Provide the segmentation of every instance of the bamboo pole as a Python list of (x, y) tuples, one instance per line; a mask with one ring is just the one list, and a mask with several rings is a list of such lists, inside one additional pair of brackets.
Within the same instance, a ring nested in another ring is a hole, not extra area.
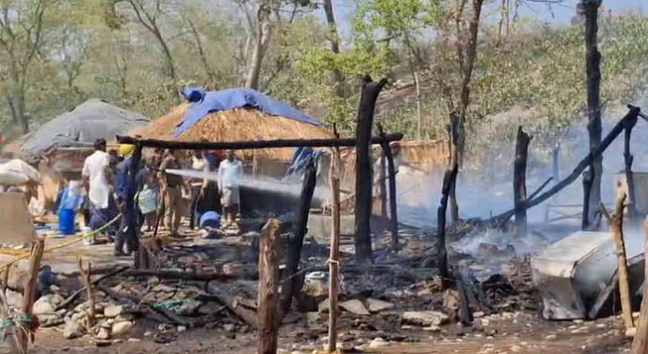
[(330, 172), (330, 180), (332, 195), (332, 208), (331, 217), (332, 221), (329, 266), (329, 324), (328, 333), (329, 337), (328, 348), (328, 352), (334, 352), (337, 348), (338, 299), (339, 289), (339, 254), (340, 232), (340, 165), (341, 167), (339, 148), (333, 148)]
[[(32, 310), (36, 295), (40, 265), (44, 249), (44, 237), (38, 237), (32, 249), (30, 262), (29, 279), (26, 285), (23, 297), (21, 309), (25, 322), (32, 320)], [(33, 323), (26, 323), (26, 328), (20, 329), (18, 337), (21, 353), (27, 353), (29, 340), (34, 341)]]
[(92, 281), (91, 279), (92, 267), (90, 262), (88, 262), (88, 267), (87, 272), (83, 266), (83, 262), (80, 257), (78, 260), (78, 265), (81, 277), (86, 289), (88, 306), (89, 310), (86, 326), (87, 332), (92, 334), (96, 321), (96, 313)]
[(601, 203), (601, 209), (602, 213), (608, 221), (611, 226), (613, 235), (615, 242), (618, 260), (618, 275), (619, 287), (621, 298), (621, 304), (624, 322), (626, 329), (634, 328), (632, 313), (632, 307), (627, 261), (623, 232), (623, 220), (624, 204), (627, 197), (624, 193), (617, 201), (614, 216), (610, 216), (605, 206)]
[(264, 227), (260, 238), (259, 273), (258, 310), (257, 314), (259, 327), (258, 332), (258, 354), (276, 354), (279, 322), (278, 319), (278, 305), (279, 267), (281, 244), (282, 222), (276, 219), (270, 219)]
[[(631, 354), (648, 354), (648, 285), (644, 290), (640, 315), (638, 321), (638, 327), (634, 337), (631, 349)], [(647, 216), (644, 223), (644, 227), (646, 238), (644, 253), (644, 255), (648, 255), (648, 216)], [(645, 267), (645, 279), (648, 279), (648, 267)]]

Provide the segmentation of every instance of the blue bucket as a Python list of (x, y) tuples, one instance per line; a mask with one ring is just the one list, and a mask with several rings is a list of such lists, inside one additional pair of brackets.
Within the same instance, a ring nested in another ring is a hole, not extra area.
[(58, 216), (59, 218), (59, 231), (61, 234), (68, 235), (75, 234), (75, 218), (76, 214), (75, 210), (69, 209), (61, 209)]
[(218, 228), (220, 227), (221, 217), (217, 212), (211, 211), (209, 211), (201, 215), (200, 222), (200, 227), (203, 228), (209, 227), (212, 228)]

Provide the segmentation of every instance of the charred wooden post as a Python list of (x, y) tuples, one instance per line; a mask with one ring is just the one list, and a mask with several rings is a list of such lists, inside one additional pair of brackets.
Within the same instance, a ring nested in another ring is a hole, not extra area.
[[(538, 205), (550, 198), (575, 181), (590, 164), (590, 162), (593, 158), (602, 154), (609, 146), (621, 133), (624, 130), (625, 122), (636, 117), (641, 114), (639, 107), (628, 105), (629, 111), (615, 126), (602, 141), (602, 142), (594, 152), (590, 152), (585, 158), (583, 158), (570, 174), (547, 191), (528, 201), (527, 205), (527, 209)], [(515, 209), (513, 209), (493, 217), (488, 221), (497, 223), (502, 220), (506, 220), (514, 215)]]
[(293, 297), (299, 292), (299, 288), (300, 278), (294, 276), (298, 272), (304, 238), (307, 232), (307, 227), (311, 203), (316, 185), (316, 170), (315, 163), (312, 159), (306, 167), (300, 199), (297, 217), (297, 221), (293, 236), (288, 242), (288, 254), (286, 272), (287, 277), (282, 286), (281, 295), (281, 306), (282, 314), (286, 314), (289, 312)]
[(19, 348), (22, 353), (27, 353), (29, 340), (34, 341), (34, 331), (35, 319), (34, 321), (32, 310), (37, 290), (38, 278), (42, 257), (44, 250), (44, 240), (42, 237), (38, 237), (32, 249), (30, 261), (29, 276), (24, 292), (22, 301), (21, 310), (23, 318), (21, 322), (23, 328), (19, 329), (18, 339), (19, 343)]
[(92, 334), (92, 330), (95, 325), (96, 317), (96, 312), (95, 305), (93, 288), (91, 279), (92, 267), (89, 261), (88, 266), (87, 272), (83, 266), (82, 260), (80, 257), (78, 260), (78, 265), (80, 274), (86, 290), (87, 295), (88, 311), (89, 309), (86, 325), (87, 332)]
[(443, 289), (447, 288), (449, 284), (450, 275), (448, 267), (445, 227), (446, 227), (446, 216), (449, 194), (455, 182), (458, 171), (458, 164), (455, 163), (451, 170), (446, 170), (444, 177), (442, 191), (442, 196), (437, 215), (438, 225), (438, 241), (437, 245), (438, 261), (437, 261)]
[(328, 333), (329, 337), (328, 350), (330, 353), (337, 350), (338, 297), (339, 293), (339, 273), (340, 267), (339, 263), (340, 225), (340, 168), (341, 164), (340, 159), (339, 148), (332, 149), (332, 156), (330, 172), (330, 180), (332, 195), (332, 204), (331, 217), (332, 221), (329, 266), (329, 322)]
[(372, 175), (372, 167), (370, 146), (376, 101), (382, 89), (387, 81), (384, 79), (377, 83), (372, 81), (370, 77), (366, 76), (364, 80), (357, 117), (356, 134), (356, 175), (355, 224), (355, 255), (357, 263), (368, 263), (372, 262), (372, 244), (370, 222), (372, 206), (372, 188), (373, 184)]
[(583, 182), (583, 197), (584, 195), (583, 204), (582, 219), (581, 230), (588, 230), (590, 227), (590, 220), (589, 216), (590, 204), (590, 196), (594, 179), (594, 170), (590, 168), (583, 173), (582, 184)]
[[(641, 307), (641, 311), (638, 320), (638, 327), (634, 337), (631, 349), (631, 354), (648, 354), (648, 287), (645, 287)], [(645, 254), (648, 255), (648, 215), (644, 222), (644, 229), (646, 237), (645, 250)], [(648, 279), (648, 267), (645, 267), (645, 279)]]
[(634, 324), (632, 314), (632, 297), (630, 290), (628, 267), (623, 231), (623, 222), (624, 204), (627, 196), (625, 194), (616, 201), (616, 209), (614, 215), (610, 216), (604, 205), (600, 204), (602, 214), (606, 217), (611, 227), (615, 242), (618, 260), (618, 273), (619, 289), (621, 297), (621, 304), (624, 322), (626, 329), (633, 328)]
[[(390, 217), (390, 229), (392, 237), (392, 250), (397, 253), (399, 249), (398, 220), (397, 200), (396, 183), (396, 172), (393, 155), (390, 143), (383, 143), (381, 144), (384, 156), (386, 157), (387, 163), (389, 183), (389, 195)], [(381, 125), (378, 125), (380, 136), (384, 138), (386, 136)]]
[(526, 173), (528, 153), (528, 148), (532, 137), (523, 131), (522, 127), (520, 126), (517, 133), (516, 148), (514, 166), (514, 179), (513, 179), (515, 211), (516, 231), (517, 237), (522, 238), (527, 234), (527, 200), (526, 177)]
[(637, 215), (635, 187), (634, 182), (632, 169), (633, 159), (630, 148), (632, 130), (635, 126), (637, 122), (637, 117), (633, 117), (635, 118), (627, 120), (624, 133), (624, 155), (625, 173), (628, 197), (628, 220), (631, 225), (635, 225)]
[(260, 240), (259, 275), (258, 310), (258, 354), (276, 354), (277, 350), (278, 327), (280, 322), (278, 319), (278, 306), (279, 269), (281, 242), (282, 225), (281, 221), (274, 219), (270, 219), (266, 224), (263, 229)]
[(379, 157), (378, 178), (378, 182), (377, 182), (379, 201), (379, 206), (378, 210), (373, 212), (378, 212), (380, 216), (384, 217), (388, 217), (387, 206), (387, 201), (388, 197), (387, 192), (387, 180), (386, 173), (387, 165), (386, 158), (384, 152), (382, 152)]
[[(590, 168), (593, 173), (592, 187), (590, 193), (590, 204), (595, 206), (600, 203), (601, 181), (603, 171), (602, 158), (601, 153), (595, 156), (594, 152), (599, 148), (602, 143), (602, 133), (600, 91), (601, 73), (600, 69), (601, 55), (598, 49), (598, 12), (601, 4), (601, 0), (584, 0), (578, 4), (585, 18), (586, 65), (587, 83), (588, 125), (590, 152), (592, 158), (590, 161)], [(592, 208), (587, 216), (589, 221), (593, 220), (595, 209)]]
[[(459, 164), (460, 155), (458, 146), (460, 137), (459, 126), (461, 117), (453, 112), (450, 116), (451, 123), (450, 128), (450, 134), (452, 143), (451, 156), (451, 162), (449, 166), (453, 166), (455, 164)], [(456, 194), (456, 180), (451, 187), (450, 194), (450, 208), (451, 222), (456, 223), (459, 219), (459, 208), (457, 199)]]
[[(353, 138), (315, 139), (287, 139), (265, 140), (242, 141), (230, 142), (204, 142), (174, 141), (151, 139), (144, 139), (136, 137), (124, 136), (116, 136), (117, 141), (122, 144), (140, 144), (144, 147), (151, 148), (158, 148), (174, 150), (241, 150), (294, 147), (355, 147), (357, 144), (357, 140)], [(404, 135), (401, 133), (387, 134), (388, 142), (398, 141), (402, 140)], [(381, 138), (375, 136), (370, 138), (371, 144), (381, 144)], [(372, 83), (375, 86), (379, 84)], [(363, 107), (361, 102), (361, 108)]]

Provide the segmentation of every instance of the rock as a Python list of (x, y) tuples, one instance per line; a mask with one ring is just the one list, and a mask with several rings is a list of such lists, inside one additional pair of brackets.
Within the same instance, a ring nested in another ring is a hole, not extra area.
[(126, 332), (135, 325), (133, 324), (135, 323), (128, 321), (124, 321), (120, 322), (117, 322), (113, 323), (112, 328), (112, 334), (115, 336), (122, 334)]
[(431, 326), (439, 326), (445, 324), (449, 321), (449, 317), (443, 313), (436, 311), (412, 311), (408, 312), (404, 312), (402, 316), (403, 322), (426, 327)]
[(198, 314), (201, 315), (210, 315), (217, 312), (222, 310), (223, 306), (215, 303), (213, 302), (207, 302), (209, 303), (203, 304), (199, 307)]
[(191, 317), (196, 316), (199, 312), (200, 308), (204, 305), (201, 302), (197, 301), (187, 301), (189, 302), (184, 302), (176, 311), (177, 314), (181, 316), (186, 316)]
[(238, 263), (227, 263), (222, 265), (222, 270), (223, 274), (233, 276), (242, 276), (245, 274), (245, 270), (242, 264)]
[(96, 335), (95, 334), (95, 338), (102, 340), (106, 340), (110, 339), (111, 333), (110, 334), (110, 329), (104, 327), (100, 327)]
[(153, 335), (153, 333), (149, 331), (145, 332), (144, 335), (145, 337), (149, 337)]
[(444, 293), (443, 300), (443, 307), (448, 310), (451, 311), (457, 311), (459, 308), (459, 295), (457, 290), (449, 289)]
[(6, 295), (8, 304), (10, 307), (19, 308), (21, 307), (22, 303), (22, 299), (23, 297), (21, 293), (13, 291), (9, 289), (7, 289)]
[(389, 343), (382, 338), (378, 337), (374, 339), (369, 343), (368, 347), (372, 349), (377, 348), (383, 347), (388, 345)]
[(553, 334), (551, 335), (547, 335), (545, 338), (545, 340), (553, 341), (557, 339), (557, 335)]
[(373, 313), (377, 313), (383, 311), (388, 310), (394, 307), (394, 304), (376, 299), (370, 298), (367, 301), (368, 308), (369, 312)]
[(307, 322), (310, 324), (318, 323), (320, 320), (321, 319), (320, 314), (319, 312), (307, 312), (306, 314)]
[(40, 327), (46, 328), (50, 327), (54, 327), (64, 323), (64, 322), (61, 316), (57, 314), (39, 314), (41, 315), (37, 315), (38, 321), (39, 321)]
[(51, 303), (50, 298), (49, 296), (43, 296), (36, 301), (33, 306), (33, 314), (37, 315), (46, 314), (50, 314), (55, 313), (55, 305)]
[(351, 300), (339, 303), (339, 307), (351, 313), (356, 314), (354, 315), (366, 316), (370, 315), (370, 313), (366, 308), (363, 303), (359, 300)]
[(178, 332), (181, 333), (187, 331), (187, 327), (183, 326), (178, 326), (177, 329)]
[(109, 318), (113, 318), (118, 316), (124, 313), (124, 307), (120, 305), (115, 305), (107, 307), (104, 310), (104, 316)]
[(74, 339), (80, 337), (84, 334), (84, 328), (80, 321), (76, 321), (72, 320), (67, 322), (66, 323), (63, 333), (64, 338), (67, 339)]

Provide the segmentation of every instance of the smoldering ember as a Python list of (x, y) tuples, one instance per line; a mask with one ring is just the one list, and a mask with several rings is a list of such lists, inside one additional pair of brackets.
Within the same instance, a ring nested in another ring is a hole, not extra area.
[(648, 354), (648, 310), (645, 257), (648, 246), (648, 21), (645, 1), (557, 0), (324, 0), (320, 1), (236, 0), (4, 0), (0, 9), (0, 353), (153, 353), (298, 354), (337, 353)]

